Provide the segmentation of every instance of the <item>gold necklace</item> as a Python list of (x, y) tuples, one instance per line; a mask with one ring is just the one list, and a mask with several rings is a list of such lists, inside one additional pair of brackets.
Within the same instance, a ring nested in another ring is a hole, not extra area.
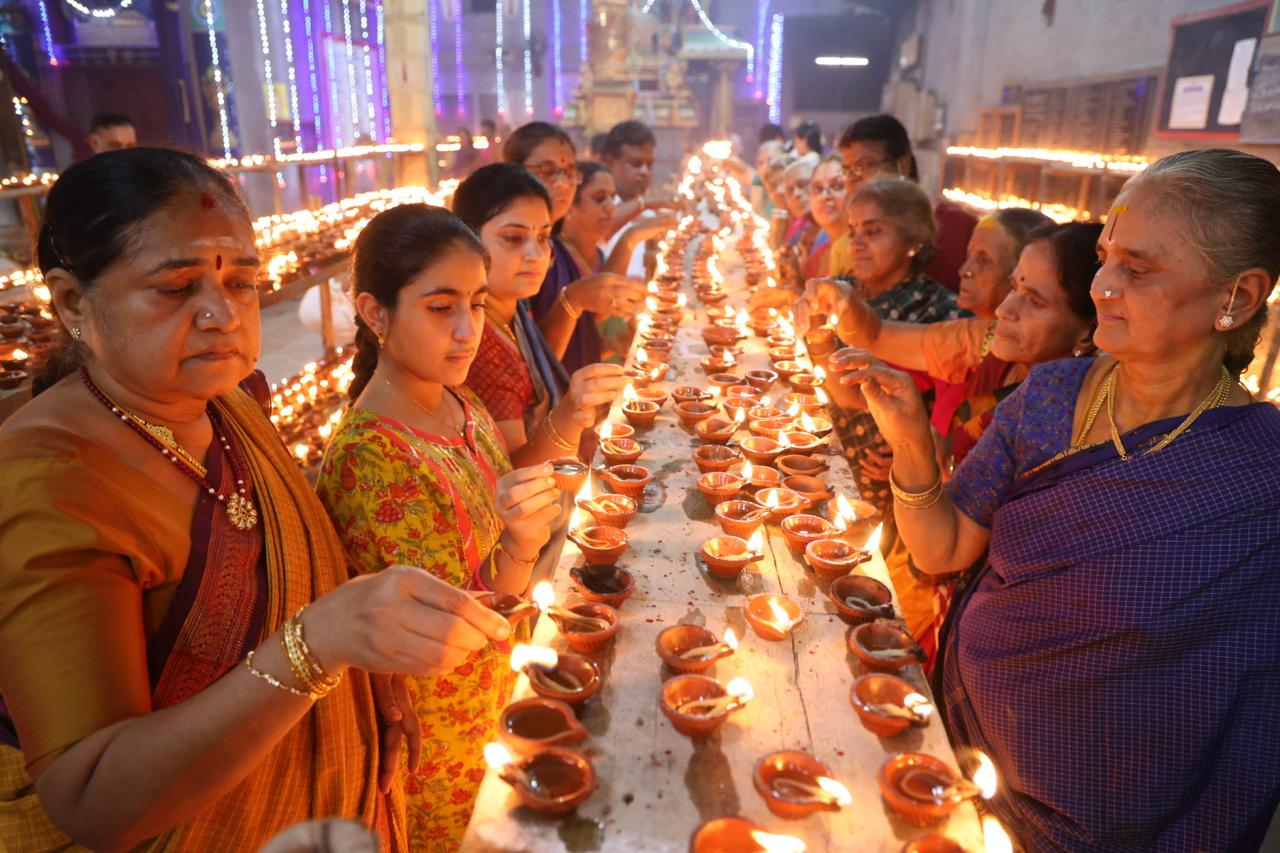
[(1208, 409), (1220, 406), (1227, 400), (1232, 382), (1231, 376), (1224, 365), (1221, 369), (1221, 376), (1211, 391), (1200, 403), (1175, 429), (1168, 433), (1149, 449), (1141, 454), (1129, 455), (1123, 445), (1114, 417), (1114, 405), (1116, 380), (1119, 365), (1117, 362), (1111, 369), (1103, 383), (1103, 395), (1106, 400), (1107, 415), (1112, 441), (1120, 457), (1126, 461), (1160, 451), (1166, 447), (1189, 428), (1196, 419)]
[(485, 310), (486, 316), (501, 333), (519, 350), (519, 345), (513, 329), (486, 304)]
[(451, 421), (432, 411), (412, 396), (384, 377), (380, 377), (383, 382), (390, 387), (405, 399), (409, 401), (438, 422), (445, 425), (460, 438), (465, 439), (464, 424), (464, 428), (459, 428)]

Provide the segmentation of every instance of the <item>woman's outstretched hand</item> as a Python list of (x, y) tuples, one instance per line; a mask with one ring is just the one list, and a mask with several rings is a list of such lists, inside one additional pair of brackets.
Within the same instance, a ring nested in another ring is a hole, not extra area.
[(933, 446), (929, 419), (922, 400), (911, 377), (905, 373), (889, 368), (865, 350), (846, 348), (836, 352), (829, 361), (829, 384), (860, 388), (868, 409), (877, 423), (882, 435), (892, 448), (908, 446)]

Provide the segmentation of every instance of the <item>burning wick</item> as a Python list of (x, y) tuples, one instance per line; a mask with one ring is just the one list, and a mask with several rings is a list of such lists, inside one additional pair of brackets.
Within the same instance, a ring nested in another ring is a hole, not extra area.
[(830, 777), (821, 776), (814, 779), (815, 785), (788, 777), (779, 777), (773, 780), (772, 785), (773, 792), (783, 798), (794, 800), (807, 800), (828, 803), (843, 807), (852, 804), (852, 795), (842, 783)]
[(564, 627), (575, 624), (580, 629), (586, 631), (600, 631), (609, 628), (609, 623), (602, 619), (582, 615), (554, 603), (554, 591), (549, 581), (542, 581), (535, 585), (531, 597), (535, 604), (546, 614), (556, 620)]
[(751, 840), (761, 847), (763, 853), (805, 853), (807, 846), (802, 840), (789, 836), (770, 833), (759, 830), (752, 830), (750, 834)]
[(784, 608), (779, 605), (776, 600), (769, 598), (768, 605), (771, 616), (769, 621), (782, 632), (787, 632), (794, 626), (794, 622)]
[(486, 763), (498, 773), (500, 777), (512, 784), (518, 784), (533, 793), (537, 793), (537, 789), (531, 777), (521, 768), (514, 763), (514, 758), (509, 750), (501, 744), (496, 742), (490, 742), (482, 749)]
[(691, 700), (680, 705), (676, 709), (679, 713), (708, 717), (731, 712), (744, 706), (753, 698), (754, 692), (748, 681), (742, 677), (737, 677), (728, 683), (725, 696)]
[(513, 648), (510, 658), (510, 665), (515, 672), (523, 672), (532, 680), (538, 680), (544, 687), (561, 692), (576, 692), (582, 690), (583, 684), (572, 674), (558, 671), (558, 656), (554, 649), (526, 644), (518, 644)]
[(724, 641), (692, 648), (679, 655), (682, 659), (692, 660), (714, 656), (725, 650), (732, 652), (736, 650), (739, 643), (731, 627), (725, 630)]
[(841, 493), (836, 496), (834, 503), (836, 511), (835, 518), (833, 521), (834, 526), (841, 532), (846, 531), (851, 523), (856, 520), (856, 513), (847, 498)]
[(909, 720), (913, 722), (927, 722), (934, 712), (934, 707), (928, 699), (921, 694), (913, 692), (904, 697), (902, 704), (888, 703), (873, 703), (868, 706), (871, 710), (886, 716)]

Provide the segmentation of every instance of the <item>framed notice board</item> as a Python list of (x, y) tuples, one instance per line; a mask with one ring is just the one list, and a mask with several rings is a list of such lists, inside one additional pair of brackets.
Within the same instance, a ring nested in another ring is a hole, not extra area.
[(1250, 0), (1245, 2), (1195, 15), (1176, 18), (1172, 21), (1171, 47), (1158, 102), (1155, 135), (1159, 137), (1233, 141), (1238, 139), (1248, 100), (1250, 72), (1273, 0)]

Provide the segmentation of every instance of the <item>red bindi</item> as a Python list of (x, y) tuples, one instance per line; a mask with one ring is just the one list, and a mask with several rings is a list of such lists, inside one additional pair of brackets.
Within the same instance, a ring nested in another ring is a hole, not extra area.
[(202, 193), (200, 197), (200, 203), (203, 208), (208, 209), (212, 209), (215, 205), (215, 199), (208, 193)]

